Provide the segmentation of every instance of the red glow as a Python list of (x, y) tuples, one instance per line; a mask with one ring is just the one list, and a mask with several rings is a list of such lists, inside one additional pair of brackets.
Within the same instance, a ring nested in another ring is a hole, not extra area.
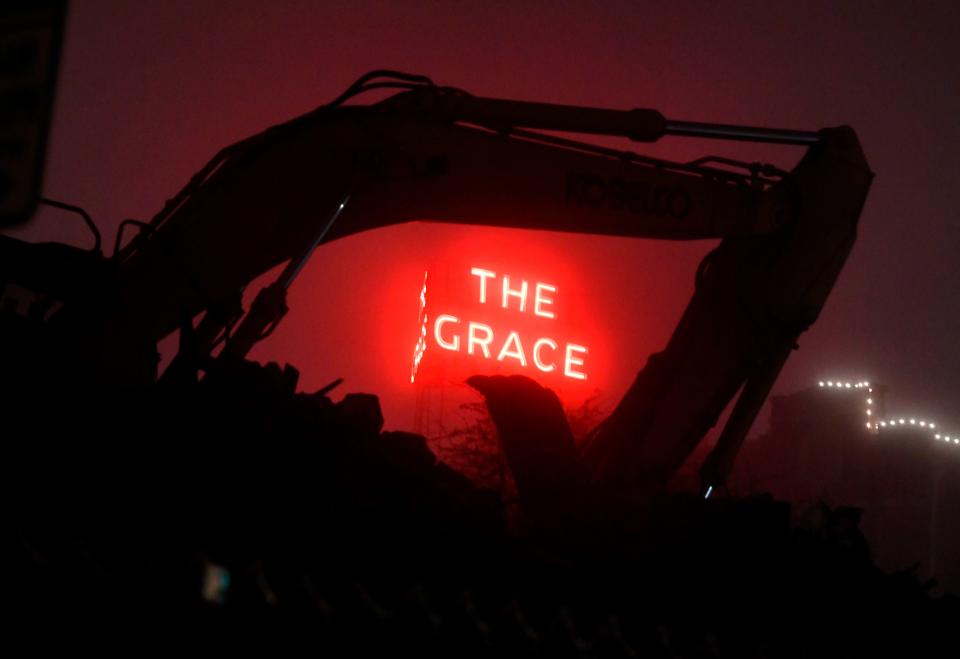
[[(301, 369), (300, 389), (310, 392), (344, 376), (341, 392), (362, 391), (379, 394), (388, 427), (418, 430), (428, 434), (460, 424), (458, 405), (478, 398), (464, 383), (471, 375), (524, 374), (555, 391), (565, 405), (574, 408), (599, 392), (603, 409), (610, 409), (622, 395), (651, 352), (664, 346), (693, 289), (692, 271), (711, 245), (646, 241), (456, 225), (412, 223), (323, 244), (288, 294), (289, 313), (274, 334), (253, 349), (254, 360), (289, 362)], [(509, 331), (518, 331), (528, 361), (526, 369), (510, 358), (501, 361), (466, 354), (468, 325), (446, 325), (443, 332), (460, 327), (460, 353), (437, 347), (432, 326), (440, 312), (489, 325), (504, 339)], [(488, 303), (478, 304), (478, 277), (469, 274), (476, 266), (510, 275), (512, 288), (525, 278), (530, 285), (526, 312), (502, 308), (500, 283), (489, 279)], [(584, 368), (586, 381), (563, 376), (565, 342), (588, 347)], [(418, 309), (427, 266), (426, 312), (428, 321), (425, 351), (411, 387), (412, 358), (424, 325)], [(554, 301), (540, 308), (556, 316), (552, 319), (536, 314), (536, 281), (557, 287), (557, 291), (541, 290), (541, 297)], [(540, 344), (537, 356), (544, 365), (555, 364), (553, 372), (538, 368), (534, 356), (537, 338), (552, 338), (559, 345)], [(431, 412), (429, 425), (418, 425), (416, 410), (427, 406)], [(249, 287), (252, 294), (277, 277), (274, 271)], [(688, 276), (672, 275), (681, 266)]]

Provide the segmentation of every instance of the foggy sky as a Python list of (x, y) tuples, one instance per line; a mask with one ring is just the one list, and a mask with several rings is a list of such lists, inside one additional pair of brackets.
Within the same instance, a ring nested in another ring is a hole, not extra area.
[[(391, 68), (420, 73), (480, 95), (616, 108), (655, 107), (671, 118), (806, 129), (849, 123), (857, 130), (876, 177), (861, 221), (859, 241), (818, 323), (802, 339), (775, 388), (785, 393), (825, 377), (879, 380), (891, 386), (888, 409), (938, 419), (943, 427), (960, 429), (960, 359), (955, 344), (960, 328), (957, 293), (960, 288), (960, 179), (960, 49), (956, 35), (960, 14), (957, 3), (509, 2), (105, 2), (72, 2), (68, 21), (43, 194), (83, 206), (98, 220), (108, 246), (123, 217), (150, 218), (218, 148), (330, 100), (367, 69)], [(376, 301), (363, 264), (375, 255), (412, 266), (448, 241), (464, 237), (460, 229), (411, 226), (354, 237), (320, 250), (291, 295), (299, 302), (323, 295), (328, 313), (294, 309), (282, 329), (256, 356), (290, 361), (300, 366), (308, 389), (344, 374), (348, 390), (367, 390), (384, 395), (390, 425), (405, 427), (410, 396), (384, 380), (374, 357), (340, 355), (337, 346), (355, 331), (356, 291)], [(617, 399), (651, 350), (661, 348), (692, 290), (693, 268), (708, 247), (616, 239), (550, 238), (592, 280), (626, 365), (601, 386)], [(668, 141), (639, 151), (682, 161), (715, 152), (791, 166), (800, 152), (702, 141)], [(70, 218), (45, 212), (19, 235), (88, 244), (84, 230)], [(628, 307), (614, 310), (606, 301), (630, 298)]]

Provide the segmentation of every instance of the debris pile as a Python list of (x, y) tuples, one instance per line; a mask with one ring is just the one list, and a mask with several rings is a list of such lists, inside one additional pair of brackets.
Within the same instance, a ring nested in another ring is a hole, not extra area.
[[(572, 479), (561, 509), (570, 515), (541, 515), (521, 530), (508, 530), (500, 498), (436, 459), (421, 435), (385, 431), (377, 397), (350, 393), (335, 403), (327, 393), (296, 393), (296, 370), (242, 361), (193, 383), (123, 392), (8, 390), (2, 481), (11, 514), (6, 529), (13, 551), (4, 566), (5, 599), (20, 606), (144, 606), (242, 609), (275, 607), (311, 609), (316, 617), (318, 642), (395, 651), (401, 645), (439, 656), (692, 657), (862, 655), (901, 651), (913, 656), (951, 645), (960, 607), (954, 597), (932, 598), (911, 574), (887, 575), (875, 568), (857, 527), (857, 511), (824, 508), (800, 512), (765, 495), (740, 501), (671, 494), (643, 503), (578, 498), (580, 475), (564, 460), (552, 484), (537, 470), (543, 489), (521, 492), (537, 512), (550, 508), (543, 491), (563, 492), (564, 479)], [(531, 469), (541, 445), (530, 445), (528, 454), (513, 457)], [(556, 411), (548, 398), (532, 401), (547, 417)], [(491, 382), (475, 381), (490, 400)], [(519, 423), (512, 433), (538, 432)]]

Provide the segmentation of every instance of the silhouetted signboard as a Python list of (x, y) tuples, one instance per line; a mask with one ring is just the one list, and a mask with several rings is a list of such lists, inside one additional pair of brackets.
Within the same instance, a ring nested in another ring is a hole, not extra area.
[(46, 145), (59, 60), (66, 5), (64, 0), (55, 1), (0, 2), (0, 226), (23, 222), (31, 217), (40, 195)]

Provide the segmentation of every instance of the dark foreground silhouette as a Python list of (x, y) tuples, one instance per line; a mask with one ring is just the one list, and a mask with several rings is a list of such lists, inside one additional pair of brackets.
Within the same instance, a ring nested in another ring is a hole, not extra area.
[[(509, 528), (499, 499), (435, 458), (422, 436), (384, 431), (377, 397), (351, 393), (335, 404), (326, 395), (295, 393), (297, 371), (247, 362), (209, 374), (202, 382), (121, 392), (8, 388), (2, 483), (11, 514), (4, 525), (12, 553), (3, 575), (7, 604), (63, 607), (310, 608), (320, 646), (348, 643), (356, 650), (415, 650), (422, 656), (676, 657), (950, 655), (960, 610), (954, 597), (932, 598), (911, 574), (887, 575), (875, 568), (857, 526), (858, 511), (821, 508), (802, 512), (766, 496), (737, 501), (671, 493), (640, 505), (564, 487), (564, 479), (577, 479), (575, 466), (558, 469), (552, 486), (541, 471), (532, 475), (561, 498), (557, 507), (533, 494), (531, 514)], [(496, 419), (496, 382), (473, 381), (486, 396)], [(541, 398), (530, 405), (552, 415), (550, 400)], [(514, 422), (514, 437), (537, 430)], [(535, 445), (520, 461), (537, 457)]]

